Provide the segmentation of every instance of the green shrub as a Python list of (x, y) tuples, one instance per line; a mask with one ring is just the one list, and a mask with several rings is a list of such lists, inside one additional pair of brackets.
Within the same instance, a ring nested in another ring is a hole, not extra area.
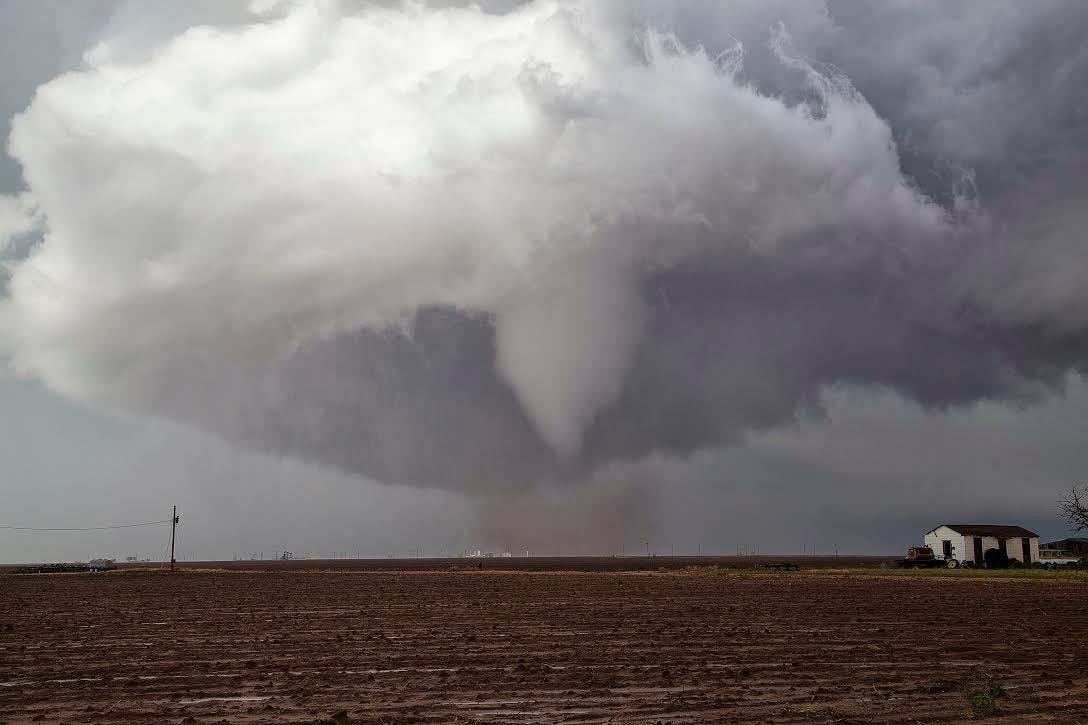
[(1006, 691), (993, 675), (987, 674), (980, 674), (968, 681), (964, 688), (964, 696), (969, 702), (973, 719), (982, 719), (996, 715), (999, 711), (997, 699), (1005, 695)]

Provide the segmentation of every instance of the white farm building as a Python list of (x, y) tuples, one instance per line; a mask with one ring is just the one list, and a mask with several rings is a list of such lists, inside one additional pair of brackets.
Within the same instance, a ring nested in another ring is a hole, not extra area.
[(1026, 564), (1039, 562), (1039, 535), (1019, 526), (972, 524), (943, 524), (926, 533), (924, 538), (925, 545), (931, 548), (937, 558), (945, 560), (956, 560), (961, 563), (967, 563), (982, 566), (986, 550), (993, 549), (1003, 550), (1010, 560), (1014, 559)]

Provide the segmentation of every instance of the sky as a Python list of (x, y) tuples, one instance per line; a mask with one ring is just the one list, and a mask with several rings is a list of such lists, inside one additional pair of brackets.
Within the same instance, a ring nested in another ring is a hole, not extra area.
[[(731, 2), (522, 3), (206, 2), (17, 2), (0, 3), (0, 279), (0, 525), (57, 528), (158, 521), (180, 507), (179, 558), (439, 554), (479, 549), (533, 554), (799, 552), (898, 553), (941, 522), (1018, 523), (1054, 539), (1067, 533), (1054, 508), (1059, 494), (1086, 477), (1088, 314), (1085, 184), (1088, 168), (1088, 7), (1078, 2)], [(134, 556), (162, 560), (169, 526), (42, 533), (0, 528), (0, 562)]]

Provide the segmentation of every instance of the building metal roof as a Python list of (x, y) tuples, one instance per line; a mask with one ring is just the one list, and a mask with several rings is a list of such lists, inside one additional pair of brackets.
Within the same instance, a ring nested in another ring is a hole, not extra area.
[[(1056, 545), (1066, 545), (1070, 544), (1079, 545), (1088, 545), (1088, 537), (1067, 537), (1062, 539), (1057, 540), (1045, 543), (1045, 546), (1052, 547)], [(1063, 546), (1059, 546), (1056, 548), (1063, 548)]]
[(983, 536), (1002, 538), (1019, 538), (1023, 537), (1038, 538), (1038, 534), (1019, 526), (972, 524), (942, 524), (962, 535)]

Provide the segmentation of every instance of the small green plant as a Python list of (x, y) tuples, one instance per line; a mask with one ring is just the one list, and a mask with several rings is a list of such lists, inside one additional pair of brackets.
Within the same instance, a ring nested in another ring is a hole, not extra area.
[(1007, 694), (1005, 689), (997, 679), (991, 674), (980, 674), (968, 681), (964, 688), (964, 695), (970, 706), (973, 719), (982, 719), (996, 715), (999, 711), (997, 699)]

